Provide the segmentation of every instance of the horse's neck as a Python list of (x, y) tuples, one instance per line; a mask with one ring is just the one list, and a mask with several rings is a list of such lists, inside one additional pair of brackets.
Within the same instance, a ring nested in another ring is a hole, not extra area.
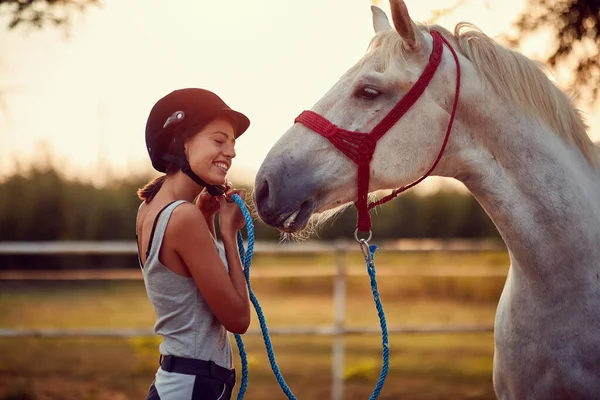
[[(463, 135), (462, 140), (469, 142), (468, 151), (463, 151), (453, 176), (462, 181), (478, 200), (495, 224), (509, 249), (516, 274), (525, 278), (530, 289), (562, 295), (576, 287), (581, 291), (585, 285), (597, 284), (600, 270), (600, 170), (589, 165), (577, 148), (565, 144), (562, 139), (529, 117), (520, 116), (512, 110), (499, 117), (483, 116), (471, 120), (470, 134)], [(496, 107), (495, 112), (503, 112)]]

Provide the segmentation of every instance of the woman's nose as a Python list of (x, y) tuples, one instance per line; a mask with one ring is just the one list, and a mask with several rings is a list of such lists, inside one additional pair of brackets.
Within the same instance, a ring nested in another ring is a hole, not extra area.
[(224, 151), (224, 155), (232, 159), (235, 158), (236, 154), (234, 146), (227, 146), (225, 150)]

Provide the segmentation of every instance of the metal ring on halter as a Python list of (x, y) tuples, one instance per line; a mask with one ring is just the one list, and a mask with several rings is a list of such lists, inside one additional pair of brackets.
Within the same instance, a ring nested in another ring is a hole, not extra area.
[(364, 239), (360, 239), (358, 237), (358, 228), (356, 228), (354, 234), (355, 239), (360, 243), (363, 240), (366, 242), (368, 242), (371, 240), (372, 236), (372, 232), (370, 229), (368, 232), (368, 238)]

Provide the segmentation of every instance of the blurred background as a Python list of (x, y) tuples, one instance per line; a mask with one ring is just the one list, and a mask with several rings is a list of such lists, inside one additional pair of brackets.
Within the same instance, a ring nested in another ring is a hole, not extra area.
[[(0, 0), (0, 400), (144, 399), (158, 365), (158, 339), (152, 332), (154, 317), (137, 264), (135, 242), (136, 190), (156, 175), (147, 158), (143, 135), (149, 109), (162, 96), (180, 87), (202, 87), (215, 91), (232, 107), (247, 113), (253, 124), (239, 140), (230, 179), (238, 187), (252, 188), (254, 175), (266, 153), (302, 110), (309, 108), (362, 56), (373, 34), (369, 6), (376, 3), (390, 15), (387, 1), (355, 0), (151, 1), (131, 0)], [(379, 288), (390, 331), (390, 371), (380, 399), (492, 399), (493, 318), (509, 264), (507, 252), (489, 218), (460, 183), (429, 177), (423, 184), (376, 210), (373, 220)], [(288, 384), (299, 399), (366, 399), (374, 388), (382, 362), (379, 325), (362, 256), (352, 237), (357, 218), (351, 208), (302, 243), (280, 243), (278, 232), (255, 220), (257, 246), (252, 267), (252, 284), (272, 332), (277, 361)], [(590, 138), (600, 140), (599, 0), (434, 0), (423, 2), (406, 1), (413, 20), (440, 24), (450, 29), (459, 21), (471, 21), (487, 34), (544, 64), (555, 83), (573, 96), (589, 126)], [(284, 398), (271, 371), (255, 317), (245, 338), (250, 364), (250, 380), (246, 399)]]

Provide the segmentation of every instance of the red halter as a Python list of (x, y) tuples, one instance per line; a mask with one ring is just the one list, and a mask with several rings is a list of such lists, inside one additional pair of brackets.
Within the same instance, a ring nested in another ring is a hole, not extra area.
[[(412, 88), (407, 93), (370, 133), (348, 131), (340, 128), (315, 112), (308, 110), (303, 111), (293, 122), (299, 122), (326, 138), (339, 150), (358, 165), (358, 199), (355, 205), (358, 212), (357, 231), (365, 232), (370, 231), (371, 225), (370, 209), (394, 198), (399, 194), (421, 182), (434, 170), (441, 158), (446, 146), (452, 128), (460, 91), (460, 67), (457, 55), (452, 47), (440, 33), (432, 30), (433, 48), (429, 61), (422, 74)], [(368, 192), (370, 172), (369, 166), (373, 156), (377, 142), (409, 109), (423, 93), (432, 79), (441, 61), (444, 42), (452, 53), (455, 60), (457, 72), (455, 97), (446, 134), (440, 151), (432, 166), (421, 178), (410, 184), (394, 190), (391, 194), (375, 202), (368, 204)]]

